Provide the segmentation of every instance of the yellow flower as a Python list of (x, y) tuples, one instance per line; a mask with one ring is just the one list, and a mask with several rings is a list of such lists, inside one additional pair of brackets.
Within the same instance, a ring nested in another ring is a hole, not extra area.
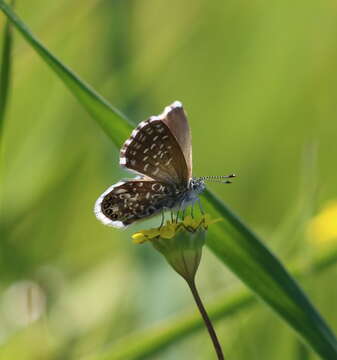
[(134, 233), (132, 236), (133, 242), (138, 244), (142, 243), (146, 241), (146, 238), (143, 232), (142, 231), (140, 232)]
[(174, 237), (176, 233), (178, 225), (177, 223), (173, 223), (168, 221), (167, 224), (160, 229), (160, 237), (166, 239), (170, 239)]
[(222, 220), (221, 218), (214, 219), (213, 220), (209, 214), (205, 214), (204, 219), (204, 227), (206, 227), (207, 229), (208, 226), (218, 222)]
[(212, 219), (209, 214), (205, 214), (199, 218), (193, 218), (190, 216), (186, 216), (183, 220), (178, 222), (173, 221), (167, 221), (166, 224), (159, 228), (154, 228), (140, 231), (133, 234), (132, 237), (134, 243), (141, 244), (147, 241), (152, 240), (159, 238), (167, 239), (171, 239), (175, 236), (180, 232), (185, 230), (192, 233), (198, 230), (207, 230), (208, 226), (222, 220), (220, 219)]
[(157, 228), (153, 228), (155, 229), (142, 230), (132, 235), (132, 238), (134, 242), (139, 244), (152, 239), (158, 237), (160, 233), (160, 230)]
[(337, 201), (335, 200), (326, 204), (326, 205), (319, 214), (314, 217), (311, 221), (308, 228), (309, 234), (313, 240), (317, 245), (326, 245), (337, 242)]

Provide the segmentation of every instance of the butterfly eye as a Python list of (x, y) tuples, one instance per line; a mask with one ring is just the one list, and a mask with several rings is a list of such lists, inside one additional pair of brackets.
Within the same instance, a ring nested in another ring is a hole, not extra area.
[(191, 181), (191, 188), (192, 190), (196, 190), (197, 188), (197, 184), (194, 180), (192, 183)]

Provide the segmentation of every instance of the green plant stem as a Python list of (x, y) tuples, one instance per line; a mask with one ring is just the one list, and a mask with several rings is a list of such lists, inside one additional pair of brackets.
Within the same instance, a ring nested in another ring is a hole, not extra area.
[(195, 283), (194, 279), (190, 281), (186, 280), (189, 286), (197, 306), (203, 319), (215, 349), (217, 356), (218, 360), (225, 360), (222, 349), (217, 336), (214, 328), (205, 308), (200, 297), (197, 289)]

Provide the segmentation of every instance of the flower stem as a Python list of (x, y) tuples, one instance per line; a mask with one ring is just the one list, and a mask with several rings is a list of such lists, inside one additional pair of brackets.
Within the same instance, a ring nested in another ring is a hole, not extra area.
[(201, 314), (208, 331), (214, 346), (217, 356), (218, 360), (225, 360), (220, 344), (215, 331), (204, 306), (197, 290), (194, 279), (192, 280), (187, 280), (187, 282), (189, 286), (197, 306)]

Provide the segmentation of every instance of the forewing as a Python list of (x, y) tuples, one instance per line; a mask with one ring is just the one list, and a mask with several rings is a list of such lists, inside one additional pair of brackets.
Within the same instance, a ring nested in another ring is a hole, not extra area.
[(120, 153), (120, 165), (139, 174), (145, 175), (154, 180), (178, 184), (187, 184), (189, 177), (188, 169), (186, 161), (180, 145), (166, 124), (162, 120), (157, 117), (153, 117), (140, 123), (132, 133), (130, 138), (124, 144)]
[(168, 127), (177, 140), (182, 150), (187, 165), (189, 178), (193, 177), (192, 176), (192, 151), (191, 134), (187, 118), (181, 102), (176, 101), (165, 108), (164, 112), (158, 116)]
[(128, 180), (119, 182), (109, 188), (100, 196), (95, 205), (95, 213), (97, 218), (107, 225), (119, 228), (122, 228), (135, 222), (136, 221), (156, 214), (164, 208), (169, 208), (174, 205), (175, 194), (173, 186), (164, 182), (140, 179)]

